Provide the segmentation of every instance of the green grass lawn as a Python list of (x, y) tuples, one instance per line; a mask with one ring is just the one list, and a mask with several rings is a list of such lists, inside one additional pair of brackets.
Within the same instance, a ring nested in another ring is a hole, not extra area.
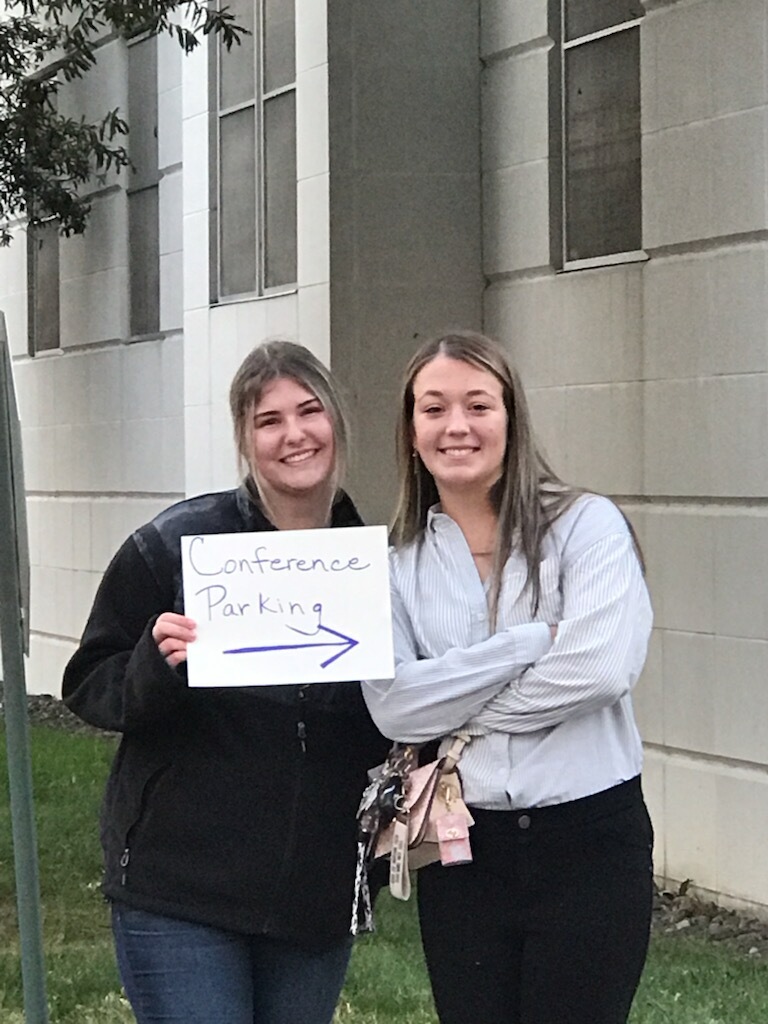
[[(113, 741), (99, 737), (71, 735), (41, 726), (32, 728), (33, 767), (38, 833), (48, 994), (51, 1024), (130, 1024), (134, 1018), (120, 995), (105, 907), (97, 890), (100, 868), (97, 816), (105, 777), (114, 748)], [(738, 956), (725, 947), (675, 936), (656, 936), (631, 1018), (631, 1024), (766, 1024), (768, 1020), (768, 965)], [(419, 945), (414, 902), (403, 905), (383, 895), (377, 908), (377, 934), (359, 939), (337, 1015), (337, 1024), (436, 1024)], [(23, 1024), (23, 1005), (19, 958), (4, 733), (0, 725), (0, 1020), (5, 1024)]]

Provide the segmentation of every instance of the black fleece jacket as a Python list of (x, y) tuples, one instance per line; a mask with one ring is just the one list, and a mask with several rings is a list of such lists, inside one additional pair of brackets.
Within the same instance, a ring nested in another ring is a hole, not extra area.
[[(183, 612), (179, 538), (185, 534), (257, 531), (274, 529), (244, 488), (198, 497), (176, 504), (137, 531), (122, 545), (103, 577), (80, 646), (64, 672), (63, 699), (71, 710), (91, 724), (123, 734), (106, 789), (101, 829), (105, 863), (103, 890), (108, 898), (143, 910), (248, 934), (267, 934), (308, 948), (323, 949), (342, 940), (349, 928), (356, 852), (355, 814), (368, 769), (382, 760), (389, 746), (371, 722), (357, 683), (323, 683), (301, 686), (193, 689), (187, 686), (185, 666), (170, 669), (150, 635), (157, 616), (165, 611)], [(332, 527), (362, 525), (351, 500), (343, 494), (333, 507)]]

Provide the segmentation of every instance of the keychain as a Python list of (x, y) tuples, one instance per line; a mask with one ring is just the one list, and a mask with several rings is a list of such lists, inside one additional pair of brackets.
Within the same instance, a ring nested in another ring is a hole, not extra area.
[(436, 820), (436, 829), (441, 863), (445, 866), (451, 866), (471, 863), (473, 859), (470, 842), (469, 831), (469, 823), (464, 815), (451, 810), (453, 799), (453, 792), (449, 784), (445, 783), (441, 786), (441, 795), (448, 811)]

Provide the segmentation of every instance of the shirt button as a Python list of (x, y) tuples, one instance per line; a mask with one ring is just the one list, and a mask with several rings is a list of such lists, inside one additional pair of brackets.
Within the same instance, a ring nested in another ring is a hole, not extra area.
[(301, 701), (305, 700), (307, 696), (306, 691), (304, 687), (300, 687), (298, 693), (298, 697), (300, 701)]
[(531, 823), (531, 819), (529, 815), (525, 814), (521, 814), (518, 819), (518, 827), (521, 829), (528, 829)]

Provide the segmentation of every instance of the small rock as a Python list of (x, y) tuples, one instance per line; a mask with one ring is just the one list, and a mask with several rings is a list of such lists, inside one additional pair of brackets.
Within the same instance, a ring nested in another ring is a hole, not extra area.
[(678, 921), (675, 925), (675, 930), (680, 931), (691, 927), (691, 922), (689, 918), (685, 918)]

